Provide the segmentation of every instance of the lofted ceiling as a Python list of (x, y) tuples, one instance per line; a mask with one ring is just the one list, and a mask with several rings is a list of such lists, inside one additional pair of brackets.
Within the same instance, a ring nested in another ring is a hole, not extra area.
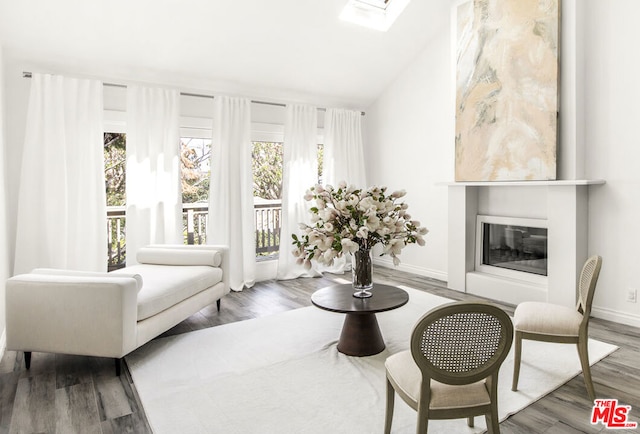
[(307, 95), (342, 101), (356, 108), (366, 108), (411, 61), (436, 33), (448, 28), (449, 10), (453, 0), (412, 0), (388, 32), (378, 32), (341, 21), (337, 18), (347, 0), (4, 0), (0, 0), (0, 42), (6, 50), (22, 59), (101, 77), (127, 77), (140, 81), (162, 76), (163, 82), (196, 83), (217, 83), (217, 86), (265, 95)]

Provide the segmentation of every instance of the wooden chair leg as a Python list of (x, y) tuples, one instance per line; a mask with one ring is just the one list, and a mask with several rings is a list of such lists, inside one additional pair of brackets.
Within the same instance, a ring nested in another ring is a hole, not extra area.
[(219, 312), (221, 307), (221, 301), (219, 298), (216, 302), (217, 307), (217, 311)]
[(114, 358), (115, 366), (116, 377), (120, 377), (121, 373), (121, 367), (122, 359), (120, 358)]
[(582, 368), (584, 380), (588, 395), (591, 401), (595, 400), (595, 390), (593, 384), (590, 370), (590, 366), (588, 354), (588, 338), (581, 339), (577, 342), (577, 347)]
[(32, 353), (27, 351), (25, 351), (24, 354), (24, 358), (26, 369), (29, 370), (30, 368), (31, 363), (31, 359)]
[(416, 434), (427, 434), (428, 430), (429, 414), (429, 403), (430, 399), (425, 399), (424, 403), (422, 400), (422, 396), (429, 395), (421, 393), (421, 397), (418, 402), (417, 421)]
[(473, 428), (474, 426), (474, 417), (468, 417), (467, 419), (467, 423), (468, 427), (469, 427)]
[(394, 405), (395, 391), (392, 385), (387, 378), (387, 382), (386, 392), (387, 390), (386, 399), (385, 423), (384, 434), (390, 434), (391, 428), (394, 409)]
[(485, 417), (487, 428), (487, 434), (500, 434), (499, 425), (497, 411), (497, 407), (495, 410), (490, 413), (485, 415)]
[(514, 367), (512, 385), (511, 391), (517, 391), (519, 376), (521, 360), (521, 356), (522, 338), (521, 332), (515, 331), (514, 348)]

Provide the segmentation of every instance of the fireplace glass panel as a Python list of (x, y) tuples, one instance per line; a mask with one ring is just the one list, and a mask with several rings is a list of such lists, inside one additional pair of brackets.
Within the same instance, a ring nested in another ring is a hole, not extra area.
[(482, 264), (512, 270), (547, 276), (547, 229), (543, 228), (487, 223), (482, 223)]

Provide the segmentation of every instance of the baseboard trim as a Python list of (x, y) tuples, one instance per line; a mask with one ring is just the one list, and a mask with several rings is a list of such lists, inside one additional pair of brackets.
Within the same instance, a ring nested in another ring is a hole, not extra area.
[(600, 308), (593, 306), (592, 309), (592, 317), (607, 320), (618, 323), (640, 328), (640, 315), (626, 313), (606, 308)]
[(393, 265), (393, 261), (387, 257), (378, 258), (374, 258), (373, 263), (377, 265), (383, 266), (387, 268), (398, 269), (398, 270), (434, 279), (439, 280), (445, 283), (447, 282), (448, 277), (447, 273), (437, 270), (430, 269), (422, 267), (400, 263), (400, 265), (396, 266)]
[[(386, 257), (379, 258), (374, 258), (374, 264), (388, 268), (395, 268), (407, 272), (422, 276), (439, 280), (444, 282), (448, 281), (447, 273), (439, 271), (411, 265), (402, 264), (395, 266), (390, 258)], [(632, 314), (611, 309), (605, 308), (599, 308), (593, 305), (592, 310), (592, 317), (640, 328), (640, 315)]]

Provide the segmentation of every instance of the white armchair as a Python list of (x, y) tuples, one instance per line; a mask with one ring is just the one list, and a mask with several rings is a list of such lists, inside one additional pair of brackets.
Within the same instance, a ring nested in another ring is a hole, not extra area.
[(120, 359), (129, 353), (211, 303), (217, 301), (229, 293), (228, 272), (228, 251), (226, 246), (193, 246), (161, 245), (141, 249), (137, 257), (139, 264), (109, 273), (84, 272), (69, 270), (37, 269), (30, 273), (11, 277), (6, 284), (6, 327), (7, 349), (25, 352), (25, 362), (28, 370), (32, 351), (107, 357), (116, 358), (116, 370), (119, 375)]

